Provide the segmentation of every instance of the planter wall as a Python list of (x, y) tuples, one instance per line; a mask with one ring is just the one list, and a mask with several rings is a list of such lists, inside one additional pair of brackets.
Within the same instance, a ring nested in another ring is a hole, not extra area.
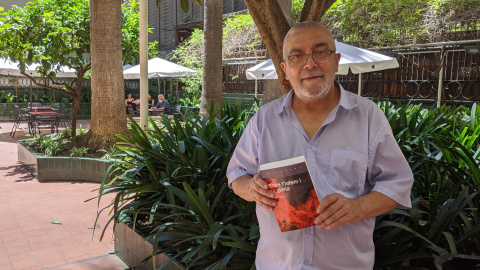
[[(114, 246), (116, 255), (123, 260), (131, 269), (144, 270), (154, 270), (165, 262), (169, 260), (169, 257), (164, 254), (158, 254), (155, 258), (155, 266), (153, 258), (145, 263), (141, 263), (145, 258), (152, 254), (153, 249), (152, 244), (147, 241), (126, 224), (120, 222), (116, 225), (114, 234), (115, 238)], [(171, 262), (163, 269), (168, 270), (185, 270), (182, 266), (175, 262)]]
[(18, 153), (18, 161), (22, 163), (27, 169), (39, 182), (44, 181), (76, 181), (101, 182), (108, 168), (112, 163), (112, 161), (99, 159), (66, 157), (48, 157), (42, 156), (35, 152), (23, 141), (18, 141), (17, 145)]

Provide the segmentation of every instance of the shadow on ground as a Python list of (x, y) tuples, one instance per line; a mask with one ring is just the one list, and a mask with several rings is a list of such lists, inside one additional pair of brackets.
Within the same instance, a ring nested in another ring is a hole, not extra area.
[(28, 173), (28, 172), (22, 164), (18, 164), (14, 165), (0, 166), (0, 171), (7, 171), (7, 173), (3, 175), (8, 176), (17, 176), (18, 180), (15, 181), (18, 182), (23, 182), (34, 181), (34, 177)]

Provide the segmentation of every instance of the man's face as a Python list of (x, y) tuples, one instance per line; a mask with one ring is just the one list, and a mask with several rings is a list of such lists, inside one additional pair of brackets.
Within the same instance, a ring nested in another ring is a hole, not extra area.
[(161, 102), (163, 102), (164, 98), (163, 96), (158, 96), (158, 100)]
[[(340, 54), (331, 54), (328, 62), (319, 64), (314, 61), (311, 55), (309, 55), (305, 64), (297, 67), (292, 66), (287, 59), (281, 63), (282, 68), (286, 74), (286, 79), (289, 80), (295, 92), (295, 95), (304, 100), (317, 100), (322, 98), (328, 94), (333, 87), (335, 74), (338, 70), (338, 63), (340, 58)], [(306, 54), (311, 54), (317, 51), (334, 50), (333, 40), (325, 29), (314, 27), (305, 29), (301, 29), (294, 32), (290, 33), (285, 43), (285, 57), (293, 55)]]

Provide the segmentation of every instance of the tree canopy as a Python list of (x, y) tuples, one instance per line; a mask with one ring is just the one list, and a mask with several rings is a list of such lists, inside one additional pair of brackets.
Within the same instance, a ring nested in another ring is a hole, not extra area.
[[(14, 6), (8, 11), (0, 14), (0, 56), (21, 62), (21, 69), (25, 64), (40, 63), (38, 71), (46, 77), (55, 77), (55, 72), (60, 70), (60, 66), (67, 66), (80, 72), (89, 70), (90, 64), (90, 51), (89, 0), (33, 0), (22, 8)], [(138, 37), (139, 33), (138, 0), (131, 0), (128, 5), (122, 4), (122, 43), (124, 63), (133, 63), (138, 53)]]
[[(14, 61), (18, 61), (20, 70), (38, 86), (65, 94), (73, 99), (73, 126), (75, 126), (76, 114), (80, 97), (82, 82), (84, 76), (90, 68), (90, 25), (89, 0), (33, 0), (22, 8), (14, 6), (8, 11), (0, 14), (0, 56)], [(123, 59), (124, 63), (132, 63), (139, 54), (138, 44), (139, 28), (138, 0), (133, 0), (122, 4), (122, 39)], [(61, 71), (63, 66), (76, 70), (77, 79), (68, 82), (55, 80), (56, 72)], [(25, 65), (34, 63), (42, 64), (36, 69), (46, 80), (31, 77), (24, 73)], [(154, 48), (156, 43), (151, 43), (149, 48)]]
[[(307, 10), (324, 5), (329, 7), (321, 19), (321, 22), (331, 29), (335, 37), (349, 44), (365, 47), (375, 47), (444, 41), (451, 36), (449, 31), (480, 29), (480, 0), (430, 0), (426, 1), (418, 0), (368, 0), (364, 1), (344, 0), (335, 1), (330, 7), (328, 2), (317, 0), (292, 0), (291, 25), (308, 18)], [(257, 50), (264, 49), (271, 40), (276, 39), (281, 43), (280, 33), (273, 39), (273, 34), (260, 36), (259, 26), (274, 25), (273, 29), (280, 29), (279, 19), (266, 18), (262, 11), (267, 3), (274, 5), (268, 1), (251, 1), (255, 3), (246, 14), (228, 15), (224, 17), (223, 58), (228, 59), (241, 52), (246, 56), (251, 56)], [(203, 40), (203, 30), (195, 30), (190, 38), (184, 41), (173, 53), (173, 57), (184, 64), (191, 67), (200, 63), (203, 56), (202, 44)], [(258, 13), (261, 21), (255, 23), (252, 12)], [(273, 48), (281, 47), (273, 44)], [(277, 74), (283, 73), (277, 69)], [(289, 89), (287, 85), (284, 89)]]
[(333, 32), (336, 36), (341, 38), (347, 43), (364, 47), (376, 47), (400, 45), (416, 43), (428, 43), (444, 41), (448, 40), (448, 32), (462, 30), (479, 29), (478, 20), (480, 20), (480, 0), (430, 0), (426, 1), (420, 0), (368, 0), (362, 1), (342, 0), (334, 3), (322, 20)]

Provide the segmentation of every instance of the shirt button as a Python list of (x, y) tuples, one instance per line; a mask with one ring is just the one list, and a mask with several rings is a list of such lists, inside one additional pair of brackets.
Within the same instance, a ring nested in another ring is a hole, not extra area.
[(310, 261), (308, 260), (304, 260), (304, 264), (308, 265), (309, 263), (310, 265)]
[(310, 229), (308, 228), (306, 228), (306, 232), (310, 232)]
[(309, 145), (309, 149), (313, 149), (313, 145)]

